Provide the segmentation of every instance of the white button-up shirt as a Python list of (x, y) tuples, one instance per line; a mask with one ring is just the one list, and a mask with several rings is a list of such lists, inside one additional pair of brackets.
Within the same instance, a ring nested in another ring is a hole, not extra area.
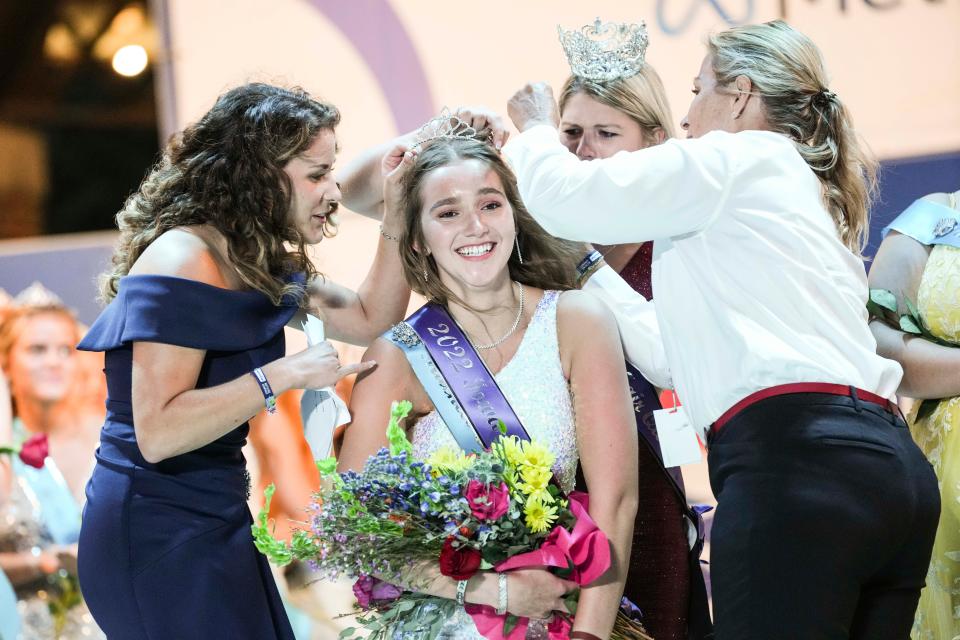
[[(560, 144), (555, 128), (539, 125), (510, 140), (503, 151), (518, 177), (521, 195), (531, 213), (549, 233), (568, 239), (609, 245), (656, 240), (652, 276), (656, 305), (637, 294), (608, 267), (592, 276), (586, 288), (601, 297), (616, 315), (628, 359), (654, 383), (663, 386), (672, 378), (693, 425), (703, 431), (737, 401), (760, 389), (795, 382), (824, 382), (851, 385), (893, 399), (903, 373), (899, 363), (878, 356), (865, 309), (868, 290), (863, 262), (840, 241), (836, 226), (821, 200), (821, 184), (788, 138), (770, 131), (712, 132), (698, 139), (678, 140), (601, 160), (581, 161)], [(658, 350), (657, 326), (662, 337), (663, 352)]]

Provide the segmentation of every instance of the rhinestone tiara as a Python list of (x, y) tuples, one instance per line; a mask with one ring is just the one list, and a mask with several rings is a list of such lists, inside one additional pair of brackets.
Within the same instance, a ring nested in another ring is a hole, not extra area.
[(592, 81), (604, 82), (631, 77), (640, 72), (645, 62), (645, 55), (648, 44), (647, 28), (642, 20), (640, 24), (616, 23), (602, 23), (598, 17), (593, 24), (585, 25), (579, 30), (566, 30), (558, 25), (558, 35), (573, 75)]
[(40, 308), (55, 307), (61, 307), (65, 306), (62, 300), (54, 293), (45, 287), (39, 282), (35, 281), (30, 286), (23, 290), (13, 298), (13, 304), (20, 307)]
[(418, 131), (415, 137), (415, 141), (412, 147), (416, 148), (428, 142), (438, 139), (468, 138), (475, 139), (478, 131), (456, 115), (452, 114), (448, 108), (444, 106), (439, 115), (426, 122)]

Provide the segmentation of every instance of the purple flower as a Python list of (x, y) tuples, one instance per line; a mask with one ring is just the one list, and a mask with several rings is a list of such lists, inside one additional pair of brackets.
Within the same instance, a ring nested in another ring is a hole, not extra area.
[(388, 602), (398, 599), (402, 594), (402, 590), (396, 586), (373, 577), (364, 575), (359, 578), (353, 586), (353, 592), (361, 608), (368, 609), (373, 605), (380, 603)]

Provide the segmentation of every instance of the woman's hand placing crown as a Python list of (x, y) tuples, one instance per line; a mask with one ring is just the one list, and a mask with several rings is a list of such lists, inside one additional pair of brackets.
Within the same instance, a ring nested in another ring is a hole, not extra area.
[(508, 102), (507, 108), (508, 114), (518, 131), (523, 132), (530, 127), (542, 124), (547, 124), (556, 128), (559, 123), (559, 113), (557, 104), (550, 86), (545, 83), (539, 82), (537, 83), (529, 83), (513, 95)]
[(412, 166), (416, 157), (416, 150), (399, 143), (391, 149), (383, 158), (381, 164), (381, 174), (384, 180), (384, 205), (383, 232), (389, 237), (395, 238), (399, 237), (403, 223), (403, 177)]

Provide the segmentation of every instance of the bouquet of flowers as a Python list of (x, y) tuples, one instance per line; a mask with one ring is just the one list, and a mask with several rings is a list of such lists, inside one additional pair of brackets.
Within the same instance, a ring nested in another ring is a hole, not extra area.
[[(564, 497), (552, 481), (553, 455), (544, 444), (502, 436), (488, 451), (467, 455), (451, 448), (441, 449), (425, 461), (416, 460), (400, 423), (412, 408), (409, 402), (394, 403), (387, 433), (389, 446), (369, 458), (362, 472), (336, 473), (335, 459), (317, 462), (325, 482), (310, 508), (309, 530), (297, 530), (289, 544), (274, 539), (266, 517), (274, 487), (267, 488), (266, 504), (252, 528), (257, 548), (280, 566), (296, 559), (309, 560), (323, 577), (357, 577), (354, 589), (361, 610), (357, 620), (373, 638), (390, 638), (397, 631), (413, 631), (433, 638), (455, 611), (455, 601), (403, 590), (392, 583), (410, 584), (418, 568), (432, 564), (452, 579), (466, 580), (483, 568), (504, 571), (525, 567), (545, 567), (580, 585), (587, 585), (608, 570), (610, 559), (609, 541), (587, 514), (587, 495), (577, 492)], [(529, 620), (509, 615), (499, 616), (490, 606), (466, 605), (478, 629), (486, 638), (512, 640), (524, 637)], [(639, 624), (621, 614), (614, 638), (647, 638)], [(549, 638), (567, 638), (572, 624), (570, 615), (555, 615), (548, 628)], [(568, 599), (568, 609), (575, 613), (576, 593)], [(351, 637), (355, 630), (349, 629), (340, 637)]]

